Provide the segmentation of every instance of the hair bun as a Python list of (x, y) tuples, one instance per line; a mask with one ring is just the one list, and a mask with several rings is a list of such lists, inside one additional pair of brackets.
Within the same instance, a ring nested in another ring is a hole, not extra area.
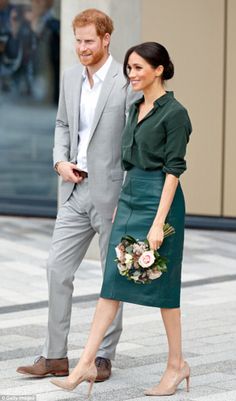
[(171, 60), (169, 60), (169, 62), (168, 66), (164, 67), (163, 78), (164, 80), (168, 80), (172, 78), (174, 74), (174, 66)]

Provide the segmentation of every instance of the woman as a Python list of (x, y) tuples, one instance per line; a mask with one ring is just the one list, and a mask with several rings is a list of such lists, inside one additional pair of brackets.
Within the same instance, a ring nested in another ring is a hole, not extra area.
[[(66, 380), (51, 380), (54, 384), (65, 389), (73, 389), (84, 380), (90, 381), (89, 394), (97, 374), (94, 361), (99, 345), (115, 316), (119, 306), (119, 301), (123, 301), (160, 308), (167, 336), (169, 349), (167, 366), (159, 384), (145, 391), (145, 395), (169, 395), (174, 394), (180, 382), (186, 379), (188, 391), (190, 372), (188, 364), (183, 359), (181, 343), (180, 298), (181, 271), (184, 231), (184, 217), (185, 211), (183, 194), (179, 182), (179, 177), (186, 168), (184, 157), (191, 130), (191, 124), (186, 109), (174, 98), (173, 93), (165, 90), (164, 82), (174, 76), (174, 68), (167, 51), (162, 45), (154, 42), (147, 42), (133, 47), (127, 51), (124, 62), (124, 72), (134, 91), (143, 91), (144, 96), (131, 107), (122, 142), (122, 164), (127, 173), (120, 197), (111, 235), (103, 284), (87, 344), (77, 365)], [(115, 248), (125, 234), (141, 239), (147, 238), (152, 250), (160, 249), (160, 253), (168, 258), (168, 271), (156, 280), (152, 280), (151, 284), (137, 284), (120, 275), (115, 262)], [(175, 228), (175, 234), (163, 241), (164, 235), (163, 225), (166, 221)]]

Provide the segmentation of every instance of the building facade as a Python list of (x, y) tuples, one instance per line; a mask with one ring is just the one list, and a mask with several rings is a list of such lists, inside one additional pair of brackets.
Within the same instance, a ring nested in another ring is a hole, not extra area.
[(98, 8), (108, 13), (114, 21), (115, 29), (112, 39), (111, 51), (115, 58), (122, 62), (123, 56), (127, 48), (137, 43), (145, 41), (156, 41), (165, 45), (169, 51), (175, 66), (175, 78), (168, 83), (168, 89), (174, 90), (176, 97), (187, 107), (192, 121), (193, 130), (187, 156), (188, 172), (183, 175), (182, 182), (186, 196), (186, 203), (187, 213), (192, 219), (209, 217), (208, 224), (211, 219), (224, 221), (228, 227), (236, 227), (236, 212), (235, 159), (236, 139), (234, 122), (236, 82), (235, 72), (236, 68), (236, 54), (235, 50), (236, 34), (236, 27), (234, 22), (236, 17), (236, 0), (119, 0), (61, 0), (61, 39), (60, 66), (62, 71), (67, 67), (77, 62), (74, 50), (74, 41), (71, 22), (75, 14), (86, 8)]

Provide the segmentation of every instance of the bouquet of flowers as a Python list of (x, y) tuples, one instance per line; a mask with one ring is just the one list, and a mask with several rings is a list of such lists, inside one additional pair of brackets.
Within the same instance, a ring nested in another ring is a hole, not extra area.
[[(161, 255), (155, 250), (151, 250), (148, 240), (142, 241), (136, 240), (131, 236), (127, 235), (121, 238), (121, 242), (117, 245), (115, 249), (117, 257), (115, 260), (120, 274), (128, 279), (138, 284), (147, 284), (156, 279), (160, 277), (162, 273), (167, 271), (167, 258)], [(171, 235), (175, 232), (174, 228), (167, 223), (164, 226), (164, 238)]]

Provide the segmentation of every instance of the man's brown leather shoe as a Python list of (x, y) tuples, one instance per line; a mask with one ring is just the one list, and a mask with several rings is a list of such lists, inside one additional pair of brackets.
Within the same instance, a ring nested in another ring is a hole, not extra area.
[(96, 357), (95, 362), (95, 364), (97, 368), (97, 376), (95, 381), (98, 382), (102, 382), (108, 379), (111, 375), (111, 366), (112, 368), (111, 362), (109, 359), (101, 357)]
[(17, 368), (17, 372), (21, 374), (30, 375), (39, 377), (43, 377), (48, 375), (61, 376), (68, 376), (69, 374), (69, 367), (68, 358), (54, 359), (47, 359), (41, 356), (37, 359), (33, 365), (25, 366), (21, 366)]

